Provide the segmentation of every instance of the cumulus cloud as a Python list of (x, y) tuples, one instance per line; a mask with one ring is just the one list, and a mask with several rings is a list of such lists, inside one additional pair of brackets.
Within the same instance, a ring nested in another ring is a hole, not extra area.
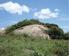
[(10, 1), (5, 3), (0, 4), (0, 8), (1, 8), (10, 13), (15, 14), (22, 14), (24, 12), (29, 13), (30, 10), (28, 6), (24, 5), (20, 5), (19, 3), (14, 3)]
[(49, 8), (45, 8), (47, 9), (42, 9), (39, 11), (34, 13), (34, 17), (40, 18), (41, 19), (50, 18), (54, 18), (58, 17), (58, 13), (59, 15), (58, 10), (59, 9), (55, 9), (53, 13)]

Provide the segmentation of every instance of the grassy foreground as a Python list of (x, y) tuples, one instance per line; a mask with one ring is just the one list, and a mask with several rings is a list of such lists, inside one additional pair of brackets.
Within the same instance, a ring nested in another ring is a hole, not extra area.
[(0, 36), (0, 56), (68, 56), (69, 54), (68, 48), (69, 50), (68, 46), (69, 48), (68, 44), (68, 41), (66, 40), (51, 40), (37, 39), (39, 38), (33, 39), (32, 37), (26, 36)]

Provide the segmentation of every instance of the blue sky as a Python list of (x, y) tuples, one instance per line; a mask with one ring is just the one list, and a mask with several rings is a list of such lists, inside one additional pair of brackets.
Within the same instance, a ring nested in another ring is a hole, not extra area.
[(0, 0), (0, 28), (7, 27), (8, 26), (16, 23), (27, 18), (29, 19), (33, 18), (37, 18), (41, 21), (47, 23), (54, 23), (60, 26), (65, 32), (69, 31), (69, 16), (68, 12), (69, 6), (68, 8), (69, 2), (68, 0)]

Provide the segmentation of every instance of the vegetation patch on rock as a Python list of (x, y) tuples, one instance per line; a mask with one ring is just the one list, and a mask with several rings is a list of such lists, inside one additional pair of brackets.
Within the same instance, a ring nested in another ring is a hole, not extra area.
[[(39, 20), (31, 19), (31, 20), (27, 20), (27, 19), (17, 23), (17, 24), (14, 24), (14, 25), (7, 27), (7, 29), (5, 30), (6, 32), (4, 33), (9, 34), (9, 33), (12, 33), (14, 31), (18, 30), (18, 33), (20, 31), (20, 32), (24, 32), (25, 30), (23, 30), (23, 27), (25, 29), (26, 26), (26, 30), (30, 30), (29, 34), (31, 32), (32, 33), (32, 28), (29, 29), (30, 26), (30, 24), (31, 26), (34, 26), (34, 25), (40, 25), (46, 29), (42, 30), (42, 33), (44, 31), (44, 33), (45, 33), (50, 36), (51, 39), (69, 39), (69, 36), (68, 37), (64, 36), (66, 35), (64, 32), (59, 26), (55, 24), (43, 23), (43, 22), (41, 22)], [(37, 33), (37, 29), (34, 32), (36, 32), (36, 34), (39, 34)], [(40, 28), (36, 26), (34, 28)], [(47, 28), (49, 29), (47, 30)], [(28, 31), (26, 33), (28, 32)], [(39, 32), (39, 33), (41, 33)], [(22, 29), (22, 30), (21, 30)], [(23, 30), (23, 31), (22, 30)], [(16, 32), (17, 33), (17, 32)], [(34, 34), (33, 34), (34, 35)], [(45, 35), (45, 34), (44, 34)], [(38, 36), (39, 36), (39, 35)]]

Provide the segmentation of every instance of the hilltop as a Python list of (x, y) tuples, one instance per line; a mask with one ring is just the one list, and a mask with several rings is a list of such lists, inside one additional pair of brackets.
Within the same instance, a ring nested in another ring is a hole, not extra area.
[(36, 38), (37, 37), (41, 37), (45, 39), (50, 39), (50, 37), (47, 33), (43, 32), (46, 30), (50, 30), (48, 28), (43, 26), (44, 25), (34, 24), (32, 25), (30, 25), (19, 28), (15, 30), (14, 29), (14, 34), (26, 34), (30, 36), (32, 36)]
[(18, 22), (18, 23), (8, 27), (6, 30), (5, 34), (6, 32), (6, 34), (11, 33), (19, 35), (19, 34), (23, 34), (32, 35), (34, 37), (39, 36), (37, 37), (42, 37), (50, 39), (62, 39), (62, 37), (64, 33), (64, 32), (58, 25), (54, 24), (45, 23), (41, 22), (38, 20), (33, 20), (35, 19), (27, 20), (27, 19), (20, 22)]
[[(8, 27), (6, 29), (2, 30), (1, 29), (1, 34), (4, 30), (4, 33), (2, 33), (6, 35), (0, 35), (0, 56), (68, 56), (69, 54), (69, 49), (68, 51), (69, 47), (68, 49), (69, 45), (69, 41), (67, 40), (63, 40), (66, 39), (68, 39), (69, 33), (66, 33), (65, 35), (68, 36), (64, 38), (64, 34), (63, 30), (57, 25), (55, 24), (43, 23), (37, 20), (24, 20), (20, 22), (18, 22), (18, 23)], [(31, 35), (33, 36), (28, 36)], [(33, 38), (34, 37), (36, 38)], [(40, 37), (42, 38), (39, 38)], [(57, 40), (58, 39), (60, 40)]]

